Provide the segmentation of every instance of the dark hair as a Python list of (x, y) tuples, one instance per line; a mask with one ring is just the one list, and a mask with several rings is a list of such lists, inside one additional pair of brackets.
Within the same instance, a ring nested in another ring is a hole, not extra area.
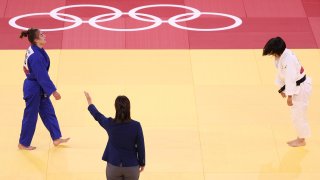
[(31, 44), (35, 44), (35, 38), (36, 40), (39, 36), (39, 31), (40, 33), (39, 29), (29, 28), (31, 29), (25, 30), (27, 31), (22, 31), (20, 35), (20, 38), (27, 37), (28, 37), (28, 39)]
[(263, 50), (263, 56), (269, 55), (273, 55), (275, 54), (279, 56), (281, 56), (283, 52), (284, 52), (286, 48), (286, 44), (282, 38), (280, 37), (277, 37), (270, 39), (266, 44)]
[(130, 100), (125, 96), (118, 96), (115, 101), (115, 106), (116, 112), (115, 119), (113, 119), (117, 122), (123, 122), (131, 120), (130, 109)]

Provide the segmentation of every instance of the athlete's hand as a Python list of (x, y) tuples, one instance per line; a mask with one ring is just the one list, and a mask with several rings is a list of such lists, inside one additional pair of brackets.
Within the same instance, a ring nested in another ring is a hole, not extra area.
[(293, 106), (292, 97), (293, 96), (288, 96), (287, 101), (288, 106)]
[(286, 94), (283, 92), (280, 93), (283, 98), (286, 98)]
[(52, 94), (56, 100), (60, 100), (61, 99), (61, 95), (56, 91), (54, 92), (52, 93), (54, 94)]
[(30, 73), (28, 69), (24, 66), (23, 65), (23, 70), (26, 75), (28, 75)]
[(89, 93), (85, 91), (84, 92), (84, 93), (86, 97), (88, 104), (89, 105), (93, 104), (92, 103), (92, 99)]

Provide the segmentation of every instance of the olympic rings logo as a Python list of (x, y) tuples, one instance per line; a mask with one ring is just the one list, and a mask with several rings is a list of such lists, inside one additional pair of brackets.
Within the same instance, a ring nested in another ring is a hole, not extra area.
[[(71, 29), (79, 26), (84, 23), (87, 23), (93, 27), (103, 30), (111, 31), (126, 32), (140, 31), (147, 30), (155, 28), (159, 26), (163, 23), (167, 23), (176, 28), (192, 31), (220, 31), (232, 29), (237, 27), (242, 24), (242, 20), (235, 16), (229, 14), (210, 12), (201, 12), (194, 8), (182, 5), (170, 4), (161, 4), (149, 5), (137, 7), (133, 9), (128, 12), (123, 12), (116, 8), (109, 6), (104, 5), (84, 4), (77, 5), (72, 5), (64, 6), (54, 9), (50, 12), (34, 13), (20, 15), (10, 19), (9, 23), (12, 27), (23, 30), (26, 30), (27, 28), (19, 25), (15, 22), (18, 20), (27, 17), (48, 15), (53, 18), (61, 21), (73, 23), (72, 25), (64, 27), (59, 28), (47, 29), (40, 29), (43, 31), (59, 31)], [(184, 22), (188, 21), (193, 20), (200, 17), (202, 15), (207, 15), (224, 17), (232, 19), (235, 22), (231, 25), (224, 27), (205, 29), (195, 28), (183, 26), (178, 24), (180, 22)], [(141, 21), (153, 23), (147, 27), (125, 29), (105, 27), (97, 24), (98, 23), (112, 21), (124, 15), (127, 15), (132, 18)], [(70, 14), (60, 13), (60, 11), (67, 9), (74, 8), (78, 8), (80, 7), (92, 7), (105, 9), (113, 11), (112, 13), (101, 14), (91, 18), (87, 21), (83, 20), (79, 17)], [(157, 7), (170, 7), (186, 9), (192, 12), (176, 15), (171, 17), (167, 20), (163, 20), (153, 15), (149, 14), (139, 13), (138, 11), (149, 8), (154, 8)]]

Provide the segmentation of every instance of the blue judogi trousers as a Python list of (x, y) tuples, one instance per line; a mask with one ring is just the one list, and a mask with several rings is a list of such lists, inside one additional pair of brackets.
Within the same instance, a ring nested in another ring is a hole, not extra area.
[(62, 137), (58, 121), (51, 101), (49, 97), (45, 95), (41, 87), (37, 81), (25, 79), (24, 84), (23, 90), (24, 94), (24, 98), (26, 105), (22, 122), (22, 126), (19, 143), (27, 147), (30, 146), (35, 130), (38, 117), (38, 113), (41, 118), (43, 123), (50, 133), (52, 140), (58, 139)]

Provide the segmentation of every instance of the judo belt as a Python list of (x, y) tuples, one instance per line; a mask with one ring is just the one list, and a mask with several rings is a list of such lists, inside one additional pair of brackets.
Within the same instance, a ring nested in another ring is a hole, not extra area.
[[(300, 86), (300, 84), (304, 82), (306, 79), (306, 74), (304, 77), (297, 81), (296, 80), (296, 85), (299, 86)], [(279, 89), (278, 92), (281, 93), (285, 90), (285, 85)]]
[[(45, 98), (50, 97), (46, 94), (45, 94), (43, 89), (41, 87), (41, 96)], [(37, 81), (38, 80), (34, 79), (27, 78), (27, 80), (33, 81)]]
[(32, 81), (36, 81), (36, 79), (26, 78), (27, 80)]

